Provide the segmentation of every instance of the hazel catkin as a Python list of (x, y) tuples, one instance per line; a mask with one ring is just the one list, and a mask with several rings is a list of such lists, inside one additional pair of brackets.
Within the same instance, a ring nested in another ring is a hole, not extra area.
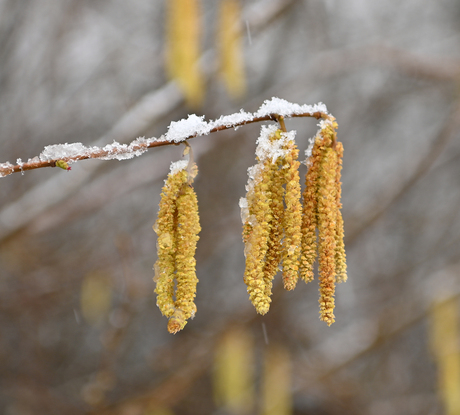
[(301, 218), (300, 187), (298, 169), (298, 151), (294, 139), (294, 132), (284, 133), (275, 126), (263, 126), (261, 131), (256, 152), (258, 164), (249, 169), (249, 178), (246, 197), (240, 203), (244, 212), (243, 216), (243, 240), (245, 244), (246, 265), (244, 278), (250, 298), (258, 313), (264, 314), (268, 311), (271, 300), (272, 281), (282, 263), (284, 288), (291, 290), (295, 287), (298, 277), (301, 237)]
[(335, 178), (337, 159), (337, 155), (332, 148), (326, 148), (321, 163), (318, 181), (318, 225), (319, 251), (320, 309), (320, 318), (329, 325), (335, 321), (333, 312), (334, 308), (334, 300), (336, 276), (336, 264), (335, 260), (336, 244), (336, 222), (337, 212)]
[(309, 169), (306, 176), (306, 187), (303, 196), (302, 246), (301, 263), (301, 277), (307, 282), (313, 280), (313, 264), (318, 254), (319, 262), (320, 319), (331, 325), (334, 321), (334, 306), (335, 284), (346, 280), (346, 259), (343, 240), (344, 234), (342, 216), (340, 210), (342, 206), (340, 202), (341, 192), (340, 177), (343, 153), (343, 145), (336, 138), (337, 123), (333, 117), (320, 121), (320, 130), (314, 140), (311, 156), (307, 162)]
[(300, 163), (297, 159), (298, 157), (298, 150), (293, 141), (287, 143), (283, 169), (286, 186), (285, 199), (285, 205), (286, 205), (283, 224), (284, 228), (284, 236), (282, 258), (284, 289), (291, 290), (295, 288), (299, 275), (299, 262), (301, 241), (302, 207), (300, 201), (301, 194), (300, 181), (298, 170)]
[[(159, 214), (154, 229), (158, 236), (157, 246), (158, 252), (158, 259), (154, 266), (156, 286), (157, 304), (162, 314), (169, 318), (168, 331), (174, 333), (182, 329), (190, 317), (194, 317), (196, 310), (194, 300), (196, 293), (196, 286), (198, 281), (195, 270), (196, 262), (194, 257), (200, 230), (197, 197), (191, 184), (196, 173), (196, 166), (191, 166), (186, 162), (172, 163), (171, 171), (165, 183), (161, 197)], [(175, 294), (173, 287), (177, 284)]]

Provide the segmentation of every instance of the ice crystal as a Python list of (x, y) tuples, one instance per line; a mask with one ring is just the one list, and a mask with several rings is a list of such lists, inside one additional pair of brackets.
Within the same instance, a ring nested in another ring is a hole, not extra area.
[(178, 161), (171, 163), (170, 170), (170, 174), (173, 175), (177, 173), (182, 170), (186, 170), (188, 166), (189, 162), (188, 160), (182, 160)]
[(219, 126), (231, 127), (235, 125), (235, 124), (239, 124), (250, 121), (254, 120), (254, 115), (243, 110), (239, 110), (241, 111), (230, 115), (222, 116), (218, 119), (209, 123), (212, 128)]
[(316, 112), (320, 112), (327, 113), (327, 107), (322, 103), (311, 105), (301, 105), (294, 103), (289, 102), (280, 98), (274, 97), (270, 100), (266, 100), (259, 109), (254, 115), (257, 117), (261, 117), (273, 114), (284, 116), (295, 114), (299, 114), (308, 113), (312, 114)]
[(204, 116), (199, 117), (194, 114), (190, 114), (187, 119), (183, 119), (179, 121), (175, 122), (171, 122), (167, 132), (164, 137), (167, 141), (172, 142), (180, 142), (185, 140), (186, 138), (198, 135), (205, 135), (209, 133), (211, 129), (210, 125), (204, 120)]
[(76, 143), (70, 144), (66, 143), (64, 144), (50, 145), (45, 147), (43, 151), (39, 156), (41, 161), (49, 161), (59, 159), (69, 158), (79, 156), (86, 153), (90, 149), (85, 146), (81, 143)]
[(13, 173), (14, 169), (14, 165), (13, 165), (9, 162), (3, 162), (5, 163), (0, 163), (0, 177), (4, 177), (8, 175)]
[(281, 133), (281, 139), (273, 140), (269, 137), (273, 136), (279, 128), (276, 124), (266, 126), (262, 126), (260, 135), (257, 141), (257, 145), (256, 154), (259, 160), (262, 162), (267, 159), (271, 159), (273, 163), (279, 158), (285, 157), (287, 151), (286, 148), (286, 143), (289, 141), (294, 141), (296, 132), (294, 130), (287, 133)]

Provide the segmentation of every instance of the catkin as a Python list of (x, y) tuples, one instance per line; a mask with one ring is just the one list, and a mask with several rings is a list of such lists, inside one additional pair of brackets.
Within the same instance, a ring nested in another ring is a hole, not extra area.
[(201, 17), (200, 2), (197, 0), (168, 0), (167, 4), (166, 41), (166, 68), (170, 78), (175, 80), (183, 92), (188, 104), (193, 107), (201, 105), (204, 95), (204, 83), (203, 76), (200, 69), (199, 60), (201, 52)]
[(199, 223), (198, 208), (197, 197), (191, 185), (185, 184), (182, 189), (182, 194), (178, 197), (177, 202), (178, 221), (177, 234), (176, 275), (177, 283), (175, 308), (183, 311), (186, 320), (194, 316), (196, 309), (194, 302), (196, 291), (196, 286), (198, 281), (195, 270), (196, 265), (195, 254), (198, 235), (201, 229)]
[(336, 198), (337, 208), (336, 231), (336, 252), (335, 256), (336, 262), (337, 283), (345, 282), (347, 279), (347, 274), (346, 257), (344, 245), (344, 235), (343, 220), (341, 212), (341, 181), (340, 183), (343, 154), (343, 144), (337, 141), (335, 149), (336, 150), (338, 159), (336, 173)]
[[(335, 139), (337, 124), (332, 116), (320, 122), (321, 129), (315, 138), (309, 160), (302, 206), (299, 173), (298, 151), (294, 139), (294, 133), (285, 133), (273, 126), (263, 127), (256, 152), (258, 163), (249, 169), (249, 178), (246, 197), (240, 200), (242, 215), (246, 262), (244, 277), (250, 300), (259, 314), (265, 315), (270, 308), (273, 280), (281, 265), (284, 289), (293, 290), (299, 277), (308, 282), (313, 279), (313, 265), (318, 256), (320, 319), (330, 325), (335, 321), (334, 308), (335, 284), (347, 280), (343, 222), (341, 211), (341, 173), (343, 153), (343, 145)], [(161, 197), (159, 216), (154, 228), (158, 235), (158, 259), (154, 266), (157, 298), (157, 303), (162, 313), (169, 318), (167, 330), (173, 334), (184, 328), (189, 318), (193, 318), (196, 312), (195, 298), (197, 285), (195, 253), (200, 230), (197, 197), (191, 185), (196, 174), (196, 165), (192, 161), (178, 163), (168, 176)]]
[(220, 66), (220, 73), (229, 94), (234, 98), (240, 97), (245, 93), (245, 81), (243, 49), (241, 31), (241, 14), (240, 5), (238, 0), (221, 0), (218, 14), (219, 20), (217, 36)]
[(319, 260), (320, 319), (331, 325), (334, 321), (334, 305), (335, 283), (346, 281), (346, 259), (343, 240), (344, 236), (343, 225), (343, 220), (340, 210), (342, 206), (340, 201), (341, 195), (341, 184), (340, 180), (343, 154), (343, 144), (336, 141), (336, 132), (337, 124), (334, 117), (319, 122), (321, 129), (315, 138), (311, 155), (307, 163), (309, 169), (306, 176), (306, 188), (303, 194), (302, 248), (300, 271), (301, 277), (307, 282), (313, 280), (313, 264), (318, 254)]
[(259, 163), (250, 169), (250, 176), (246, 198), (247, 208), (243, 221), (243, 240), (245, 244), (246, 266), (244, 280), (248, 287), (248, 292), (252, 303), (260, 314), (264, 314), (268, 311), (271, 300), (272, 281), (282, 263), (284, 287), (290, 290), (294, 288), (298, 279), (298, 275), (301, 239), (301, 217), (302, 209), (300, 201), (301, 196), (298, 169), (298, 151), (292, 133), (284, 133), (272, 126), (263, 128), (256, 152), (258, 156)]
[(174, 312), (174, 288), (176, 248), (177, 234), (176, 236), (177, 224), (177, 214), (176, 199), (183, 182), (183, 171), (173, 175), (169, 174), (162, 191), (159, 209), (158, 218), (153, 228), (158, 236), (157, 245), (158, 259), (154, 266), (155, 274), (156, 287), (155, 291), (157, 295), (157, 304), (162, 314), (169, 318)]
[(330, 325), (335, 321), (333, 312), (334, 308), (334, 300), (336, 276), (336, 264), (335, 260), (336, 244), (336, 219), (337, 215), (336, 192), (336, 185), (335, 181), (337, 160), (337, 155), (332, 148), (326, 148), (321, 163), (318, 181), (318, 226), (319, 248), (320, 297), (319, 301), (320, 305), (320, 319)]
[(282, 257), (283, 265), (283, 278), (284, 288), (288, 290), (294, 289), (297, 283), (299, 272), (299, 261), (301, 241), (302, 207), (300, 201), (301, 194), (300, 181), (298, 170), (300, 163), (297, 159), (298, 157), (298, 150), (293, 141), (287, 143), (286, 154), (284, 158), (285, 165), (283, 169), (286, 184), (285, 201), (286, 207), (284, 217), (284, 236)]
[[(195, 270), (196, 262), (194, 257), (200, 230), (197, 197), (190, 183), (194, 180), (189, 171), (196, 171), (196, 166), (185, 166), (169, 174), (162, 192), (158, 217), (154, 228), (158, 236), (158, 259), (154, 267), (156, 275), (154, 279), (156, 283), (157, 304), (162, 314), (169, 318), (168, 327), (169, 332), (175, 333), (183, 328), (190, 317), (194, 317), (196, 310), (194, 300), (196, 293), (196, 286), (198, 281)], [(177, 282), (176, 292), (174, 294), (174, 286)]]
[(284, 189), (283, 185), (284, 181), (283, 172), (279, 168), (278, 164), (272, 162), (271, 169), (272, 180), (270, 189), (271, 195), (271, 201), (270, 205), (271, 213), (270, 231), (264, 269), (263, 271), (267, 295), (271, 296), (272, 281), (278, 271), (281, 259), (283, 231), (284, 209), (284, 205), (283, 201), (284, 195)]
[(314, 278), (313, 265), (317, 256), (316, 230), (317, 222), (317, 204), (318, 182), (319, 171), (321, 162), (321, 147), (320, 140), (317, 136), (315, 140), (310, 159), (308, 161), (308, 171), (306, 177), (305, 189), (303, 193), (303, 212), (301, 232), (302, 232), (300, 271), (300, 277), (306, 282), (311, 282)]
[(254, 187), (252, 193), (248, 195), (248, 201), (250, 201), (249, 212), (253, 222), (251, 234), (247, 241), (246, 245), (249, 249), (246, 250), (246, 266), (244, 278), (250, 299), (259, 314), (265, 314), (268, 312), (270, 303), (271, 287), (267, 285), (264, 276), (264, 262), (267, 251), (270, 232), (271, 213), (270, 206), (271, 195), (270, 190), (272, 178), (270, 164), (270, 160), (267, 159), (261, 166), (255, 179)]

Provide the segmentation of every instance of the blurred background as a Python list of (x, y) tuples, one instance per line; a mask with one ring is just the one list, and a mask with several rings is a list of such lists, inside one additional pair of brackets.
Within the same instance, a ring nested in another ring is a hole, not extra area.
[[(9, 415), (49, 414), (204, 415), (460, 414), (459, 282), (460, 272), (460, 2), (456, 0), (390, 1), (282, 0), (167, 0), (0, 0), (0, 162), (32, 159), (49, 144), (81, 142), (86, 145), (128, 143), (139, 136), (153, 137), (165, 133), (170, 122), (194, 113), (213, 119), (244, 109), (252, 112), (273, 95), (299, 104), (324, 102), (339, 123), (338, 138), (344, 143), (343, 206), (349, 281), (337, 287), (336, 323), (329, 327), (318, 319), (318, 283), (299, 283), (295, 291), (285, 292), (277, 278), (270, 313), (260, 317), (249, 302), (243, 278), (244, 264), (239, 198), (245, 195), (247, 168), (255, 163), (254, 149), (261, 125), (255, 124), (190, 140), (200, 172), (194, 186), (198, 195), (202, 229), (197, 251), (197, 317), (175, 336), (166, 332), (167, 321), (156, 308), (152, 267), (156, 259), (156, 236), (152, 229), (170, 162), (181, 159), (183, 146), (154, 148), (139, 158), (121, 162), (92, 160), (75, 163), (71, 172), (49, 168), (11, 175), (0, 180), (0, 412)], [(301, 155), (317, 130), (316, 119), (286, 120), (287, 128), (296, 130)]]

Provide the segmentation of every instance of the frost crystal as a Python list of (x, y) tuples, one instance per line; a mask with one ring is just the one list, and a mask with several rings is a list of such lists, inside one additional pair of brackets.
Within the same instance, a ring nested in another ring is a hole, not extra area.
[(75, 157), (83, 154), (90, 149), (86, 147), (81, 143), (75, 143), (71, 144), (65, 143), (66, 144), (61, 144), (46, 146), (43, 151), (39, 156), (41, 161), (47, 161), (66, 158)]
[(171, 122), (167, 132), (164, 137), (167, 141), (172, 142), (180, 142), (185, 140), (186, 138), (197, 135), (205, 135), (209, 133), (211, 129), (209, 124), (204, 121), (204, 116), (199, 117), (194, 114), (190, 114), (187, 119), (183, 119), (179, 121), (175, 122)]
[(277, 114), (282, 116), (286, 116), (294, 114), (297, 114), (321, 112), (327, 113), (327, 107), (322, 103), (311, 105), (301, 105), (289, 102), (283, 99), (274, 97), (270, 100), (266, 100), (255, 114), (256, 117), (260, 117), (267, 116), (271, 114)]
[(296, 132), (294, 130), (287, 133), (281, 133), (281, 138), (276, 140), (271, 140), (270, 137), (272, 135), (280, 128), (276, 125), (270, 125), (268, 126), (262, 126), (260, 135), (257, 141), (257, 145), (256, 154), (261, 163), (266, 159), (270, 158), (273, 164), (278, 158), (285, 156), (288, 150), (282, 148), (290, 141), (294, 141)]
[(0, 163), (0, 177), (4, 177), (8, 175), (13, 173), (14, 169), (14, 164), (13, 166), (10, 162), (6, 162), (4, 163)]
[(130, 144), (128, 145), (119, 143), (115, 141), (111, 144), (105, 146), (101, 149), (109, 153), (105, 156), (99, 158), (103, 160), (111, 160), (115, 159), (120, 161), (134, 158), (135, 156), (139, 156), (148, 150), (147, 145), (142, 148), (135, 148), (142, 144), (146, 142), (145, 137), (139, 137)]
[(305, 151), (305, 155), (307, 160), (311, 157), (313, 148), (314, 147), (315, 139), (317, 137), (312, 137), (314, 138), (309, 138), (309, 144), (306, 150)]
[(240, 112), (234, 114), (223, 116), (216, 120), (209, 123), (212, 129), (217, 126), (222, 126), (231, 127), (238, 124), (254, 120), (254, 115), (250, 113), (240, 110)]
[(23, 176), (24, 174), (23, 167), (24, 161), (23, 163), (21, 158), (18, 158), (16, 162), (19, 167), (20, 167), (21, 173)]
[(243, 225), (248, 220), (249, 214), (249, 207), (247, 198), (243, 198), (242, 196), (239, 201), (239, 206), (241, 210), (241, 218)]
[(182, 170), (186, 170), (188, 166), (189, 162), (188, 160), (182, 160), (175, 162), (171, 163), (170, 170), (170, 174), (173, 175), (177, 173)]

